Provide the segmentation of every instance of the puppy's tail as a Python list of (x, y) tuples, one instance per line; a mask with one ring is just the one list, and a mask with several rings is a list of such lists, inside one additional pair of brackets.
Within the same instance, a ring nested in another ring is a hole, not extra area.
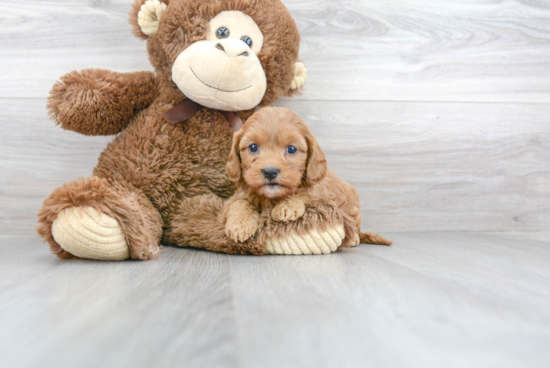
[(385, 238), (375, 233), (371, 232), (360, 232), (359, 236), (360, 238), (360, 243), (367, 244), (371, 244), (392, 245), (393, 243)]

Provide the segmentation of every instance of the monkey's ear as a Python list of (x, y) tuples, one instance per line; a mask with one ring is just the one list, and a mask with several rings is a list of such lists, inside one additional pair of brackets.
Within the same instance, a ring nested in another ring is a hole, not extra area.
[(291, 84), (290, 89), (292, 90), (296, 90), (302, 87), (304, 84), (306, 80), (307, 76), (307, 70), (303, 63), (301, 62), (296, 62), (294, 65), (294, 78)]
[(131, 11), (130, 12), (130, 23), (132, 26), (132, 30), (133, 34), (140, 38), (145, 39), (154, 34), (158, 30), (160, 21), (162, 16), (166, 11), (169, 0), (135, 0)]
[(237, 131), (239, 132), (234, 133), (232, 147), (231, 151), (229, 155), (228, 160), (226, 167), (227, 172), (228, 176), (231, 181), (236, 182), (240, 179), (241, 175), (241, 171), (240, 148), (240, 141), (242, 137), (241, 131)]
[(311, 185), (315, 184), (320, 181), (325, 177), (327, 170), (327, 165), (326, 158), (324, 153), (317, 142), (316, 138), (311, 134), (306, 134), (306, 139), (308, 146), (308, 157), (306, 166), (305, 181), (307, 185)]

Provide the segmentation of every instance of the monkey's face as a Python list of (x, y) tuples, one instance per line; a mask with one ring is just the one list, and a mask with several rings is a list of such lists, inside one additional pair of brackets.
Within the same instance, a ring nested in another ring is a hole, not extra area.
[(195, 42), (183, 51), (176, 59), (172, 69), (172, 79), (178, 87), (187, 97), (196, 102), (211, 108), (229, 111), (238, 111), (252, 109), (260, 103), (266, 91), (267, 84), (266, 76), (257, 54), (261, 51), (263, 44), (263, 35), (258, 26), (251, 17), (239, 11), (223, 11), (210, 20), (206, 40)]
[(250, 110), (259, 105), (270, 105), (284, 95), (290, 96), (296, 93), (306, 80), (306, 70), (298, 58), (300, 37), (295, 23), (285, 6), (278, 0), (135, 0), (130, 21), (137, 36), (148, 40), (149, 59), (154, 65), (158, 75), (193, 101), (210, 108), (228, 111)]

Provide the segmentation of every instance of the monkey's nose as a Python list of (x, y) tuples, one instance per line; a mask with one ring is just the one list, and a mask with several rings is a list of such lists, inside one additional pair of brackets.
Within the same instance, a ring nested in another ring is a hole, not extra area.
[(265, 178), (271, 181), (277, 177), (280, 171), (277, 168), (273, 167), (266, 167), (262, 172)]
[(245, 56), (245, 57), (249, 56), (249, 48), (247, 44), (240, 40), (230, 39), (226, 39), (217, 43), (214, 47), (224, 52), (228, 57)]

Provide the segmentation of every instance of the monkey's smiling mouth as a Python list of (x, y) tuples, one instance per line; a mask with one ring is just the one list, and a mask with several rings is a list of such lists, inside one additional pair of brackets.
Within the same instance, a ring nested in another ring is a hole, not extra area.
[(242, 89), (230, 91), (229, 90), (225, 90), (211, 86), (212, 85), (209, 85), (200, 79), (194, 71), (190, 65), (190, 69), (194, 76), (202, 83), (206, 86), (213, 89), (218, 90), (222, 92), (226, 92), (230, 93), (243, 91), (247, 89), (252, 87), (252, 85), (249, 86)]

